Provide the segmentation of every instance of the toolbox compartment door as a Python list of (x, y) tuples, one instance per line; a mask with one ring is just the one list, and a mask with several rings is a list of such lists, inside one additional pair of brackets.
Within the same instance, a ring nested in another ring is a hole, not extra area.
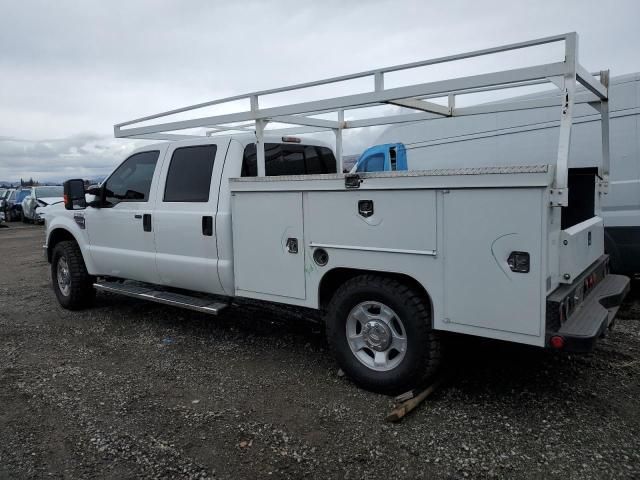
[(306, 299), (304, 264), (305, 256), (303, 229), (302, 192), (237, 192), (232, 194), (232, 219), (235, 285), (237, 295), (253, 297), (252, 293), (274, 295), (299, 299)]
[[(475, 189), (453, 190), (443, 195), (444, 225), (444, 237), (443, 246), (445, 259), (444, 280), (445, 304), (444, 321), (454, 331), (505, 339), (505, 335), (491, 335), (492, 330), (539, 337), (543, 334), (542, 248), (543, 226), (542, 189)], [(523, 252), (529, 255), (529, 272), (514, 272), (508, 264), (511, 252)]]

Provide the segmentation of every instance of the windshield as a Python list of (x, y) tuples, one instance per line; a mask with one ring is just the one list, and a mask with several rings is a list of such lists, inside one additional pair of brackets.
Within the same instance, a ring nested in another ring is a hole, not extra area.
[(63, 186), (45, 186), (43, 187), (36, 187), (36, 195), (38, 198), (55, 197), (63, 197)]

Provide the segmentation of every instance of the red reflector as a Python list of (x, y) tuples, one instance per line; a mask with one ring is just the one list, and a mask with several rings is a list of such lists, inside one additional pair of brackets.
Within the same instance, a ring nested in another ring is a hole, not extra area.
[(558, 350), (563, 348), (565, 342), (563, 337), (559, 336), (554, 336), (550, 338), (550, 346)]

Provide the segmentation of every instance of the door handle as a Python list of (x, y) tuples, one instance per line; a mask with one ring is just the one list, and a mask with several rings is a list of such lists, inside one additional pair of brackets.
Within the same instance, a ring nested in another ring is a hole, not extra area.
[(146, 232), (150, 232), (152, 231), (152, 227), (151, 214), (144, 214), (143, 217), (143, 230)]
[(202, 219), (202, 234), (206, 236), (212, 236), (213, 234), (213, 220), (212, 216), (203, 216)]
[(134, 214), (134, 219), (142, 219), (142, 215), (140, 214)]

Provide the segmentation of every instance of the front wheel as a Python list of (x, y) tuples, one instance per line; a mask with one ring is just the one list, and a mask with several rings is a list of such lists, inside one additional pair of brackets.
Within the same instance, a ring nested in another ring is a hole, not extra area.
[(51, 270), (51, 274), (54, 291), (58, 300), (62, 307), (72, 310), (80, 309), (90, 305), (95, 297), (95, 290), (93, 287), (93, 277), (88, 274), (80, 249), (77, 243), (73, 241), (62, 241), (55, 246), (52, 257)]
[(421, 386), (436, 373), (441, 357), (441, 342), (438, 334), (431, 329), (430, 306), (428, 300), (421, 294), (408, 286), (394, 279), (375, 275), (362, 275), (350, 279), (338, 289), (327, 307), (326, 323), (328, 339), (340, 366), (355, 383), (369, 390), (384, 393), (398, 393)]

